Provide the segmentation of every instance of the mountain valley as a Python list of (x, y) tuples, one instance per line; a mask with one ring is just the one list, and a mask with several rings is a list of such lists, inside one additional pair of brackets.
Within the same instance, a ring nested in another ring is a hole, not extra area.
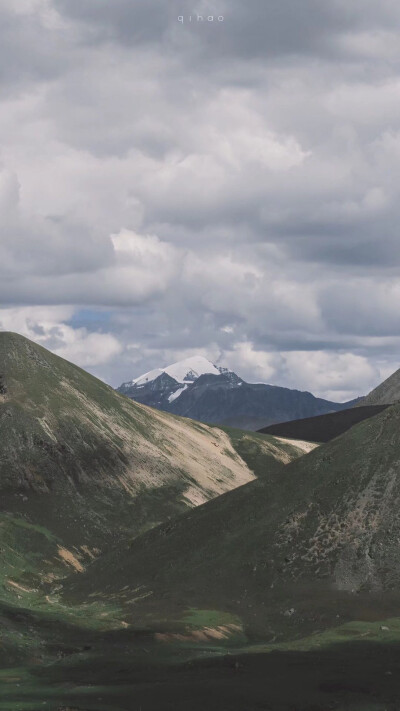
[[(400, 694), (400, 586), (399, 525), (400, 405), (365, 406), (366, 418), (356, 413), (348, 429), (321, 446), (303, 439), (252, 432), (201, 423), (132, 401), (86, 373), (17, 334), (0, 332), (1, 401), (0, 406), (0, 708), (4, 711), (111, 711), (211, 709), (301, 711), (334, 709), (356, 711), (394, 711)], [(203, 373), (199, 378), (218, 378), (229, 374)]]
[[(231, 489), (255, 479), (255, 474), (245, 460), (249, 456), (253, 466), (265, 474), (270, 468), (274, 471), (303, 453), (303, 447), (270, 437), (226, 431), (169, 415), (134, 403), (83, 371), (20, 336), (2, 332), (0, 336), (0, 363), (3, 393), (0, 408), (1, 455), (0, 462), (1, 515), (3, 520), (0, 535), (8, 550), (10, 536), (18, 540), (18, 549), (23, 557), (43, 546), (49, 551), (45, 558), (36, 562), (37, 573), (46, 577), (63, 574), (70, 569), (80, 570), (103, 551), (154, 526)], [(34, 574), (33, 570), (20, 578), (14, 569), (13, 584), (23, 584)]]
[[(113, 595), (115, 599), (129, 598), (129, 582), (143, 591), (144, 599), (132, 612), (143, 616), (142, 606), (151, 610), (161, 604), (183, 615), (193, 608), (224, 610), (238, 615), (248, 633), (281, 639), (310, 632), (334, 624), (337, 613), (342, 621), (352, 620), (363, 599), (367, 619), (372, 607), (399, 605), (400, 561), (397, 542), (400, 535), (400, 522), (397, 514), (400, 497), (398, 478), (400, 433), (400, 408), (395, 406), (357, 425), (340, 437), (288, 465), (283, 470), (230, 492), (164, 526), (154, 529), (130, 544), (115, 562), (105, 558), (93, 564), (86, 573), (70, 581), (64, 590), (80, 601), (90, 595)], [(223, 600), (231, 601), (225, 609)], [(286, 609), (295, 611), (285, 616)]]

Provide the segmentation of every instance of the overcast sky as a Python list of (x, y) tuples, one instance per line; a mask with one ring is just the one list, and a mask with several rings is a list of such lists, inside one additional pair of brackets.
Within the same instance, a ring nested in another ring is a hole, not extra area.
[(116, 386), (148, 369), (197, 353), (230, 367), (245, 379), (308, 389), (318, 395), (341, 401), (366, 392), (400, 366), (400, 5), (396, 0), (119, 0), (0, 0), (0, 329), (19, 331)]

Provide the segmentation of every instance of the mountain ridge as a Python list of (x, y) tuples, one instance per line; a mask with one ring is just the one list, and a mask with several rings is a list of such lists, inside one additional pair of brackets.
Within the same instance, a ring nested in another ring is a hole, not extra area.
[(374, 416), (390, 406), (388, 405), (365, 405), (360, 402), (358, 405), (345, 410), (302, 419), (275, 424), (260, 430), (261, 433), (286, 438), (292, 438), (304, 441), (323, 443), (328, 442), (345, 432), (353, 426), (364, 420)]
[(398, 369), (369, 393), (362, 401), (360, 405), (390, 405), (400, 402), (400, 369)]
[(151, 382), (164, 373), (168, 375), (179, 383), (192, 382), (202, 375), (207, 373), (220, 374), (220, 369), (202, 356), (192, 356), (172, 364), (163, 368), (157, 368), (147, 372), (138, 377), (120, 385), (121, 388), (135, 385), (138, 386)]
[[(260, 383), (248, 383), (232, 371), (212, 364), (202, 357), (202, 368), (205, 372), (195, 375), (189, 361), (195, 362), (198, 357), (169, 366), (163, 369), (156, 369), (120, 386), (117, 390), (135, 401), (170, 413), (208, 423), (224, 425), (251, 430), (258, 430), (267, 425), (294, 419), (313, 416), (343, 409), (350, 406), (354, 403), (336, 403), (318, 398), (308, 392)], [(179, 371), (179, 380), (171, 376)], [(186, 366), (190, 370), (185, 373)]]
[(110, 562), (112, 575), (108, 571), (109, 560), (95, 563), (87, 573), (66, 585), (66, 600), (78, 598), (102, 589), (118, 597), (122, 583), (140, 585), (143, 593), (152, 590), (152, 596), (133, 612), (133, 617), (152, 612), (156, 626), (162, 611), (177, 618), (191, 608), (220, 610), (238, 614), (247, 633), (284, 639), (334, 625), (338, 614), (341, 621), (396, 613), (399, 604), (400, 562), (397, 543), (400, 535), (398, 508), (400, 497), (400, 408), (398, 404), (357, 425), (341, 436), (292, 463), (266, 480), (252, 482), (176, 519), (172, 527), (161, 526), (142, 536), (125, 549), (115, 565)]

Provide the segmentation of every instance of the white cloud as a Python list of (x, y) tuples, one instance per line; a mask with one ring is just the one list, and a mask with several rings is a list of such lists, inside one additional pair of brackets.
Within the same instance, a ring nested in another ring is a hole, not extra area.
[(57, 337), (62, 341), (62, 345), (52, 349), (56, 354), (84, 368), (102, 365), (110, 361), (121, 353), (122, 346), (113, 335), (104, 333), (89, 333), (86, 328), (74, 329), (61, 324), (58, 327)]
[(226, 165), (229, 170), (241, 171), (253, 163), (274, 172), (286, 171), (301, 164), (309, 154), (302, 149), (294, 136), (279, 135), (268, 126), (268, 120), (252, 105), (253, 99), (251, 92), (237, 89), (224, 90), (209, 104), (206, 102), (200, 114), (202, 121), (202, 131), (196, 134), (196, 142), (202, 153), (213, 156), (215, 161)]
[(250, 383), (251, 382), (271, 383), (279, 367), (281, 360), (281, 356), (276, 353), (271, 353), (255, 350), (254, 345), (250, 342), (240, 342), (235, 344), (232, 350), (223, 353), (223, 364), (227, 363), (230, 369), (236, 372), (246, 379), (246, 375)]
[(268, 352), (257, 349), (253, 343), (247, 341), (236, 343), (232, 350), (222, 353), (222, 362), (228, 363), (231, 368), (252, 382), (263, 382), (275, 385), (285, 385), (292, 388), (310, 391), (318, 397), (336, 401), (344, 401), (352, 399), (361, 393), (365, 394), (393, 370), (393, 365), (388, 367), (383, 364), (379, 367), (372, 366), (365, 357), (350, 353), (315, 351)]
[[(227, 359), (245, 378), (265, 379), (328, 393), (363, 392), (379, 373), (396, 367), (398, 356), (398, 280), (400, 273), (399, 221), (400, 121), (397, 108), (400, 86), (397, 74), (399, 6), (394, 0), (343, 2), (282, 2), (278, 15), (270, 3), (255, 1), (251, 12), (236, 0), (222, 4), (230, 18), (212, 33), (177, 25), (176, 16), (189, 9), (189, 0), (162, 6), (157, 1), (119, 0), (113, 4), (74, 0), (0, 0), (0, 79), (2, 148), (0, 158), (0, 294), (3, 322), (102, 373), (114, 384), (139, 372), (189, 352)], [(98, 308), (99, 321), (70, 322), (73, 308)], [(138, 348), (128, 350), (133, 337)], [(101, 306), (108, 311), (102, 322)]]
[(29, 338), (37, 339), (44, 338), (53, 328), (58, 326), (60, 322), (69, 320), (73, 315), (73, 309), (70, 307), (49, 306), (43, 307), (31, 306), (33, 307), (13, 308), (0, 308), (0, 328), (4, 331), (15, 331)]
[(88, 332), (87, 328), (74, 328), (66, 323), (73, 317), (73, 309), (69, 307), (26, 307), (23, 308), (0, 309), (0, 329), (16, 332), (48, 348), (58, 355), (71, 361), (83, 368), (103, 365), (118, 355), (123, 347), (113, 335), (105, 333)]
[(367, 358), (350, 353), (333, 353), (318, 351), (293, 351), (284, 355), (285, 365), (291, 384), (301, 389), (311, 390), (314, 394), (335, 400), (350, 399), (360, 393), (366, 393), (380, 380), (380, 371), (368, 362)]

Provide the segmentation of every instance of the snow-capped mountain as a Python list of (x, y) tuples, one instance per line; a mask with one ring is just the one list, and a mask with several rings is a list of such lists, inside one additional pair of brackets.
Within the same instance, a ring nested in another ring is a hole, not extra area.
[(336, 403), (317, 398), (310, 393), (264, 384), (249, 384), (227, 368), (217, 366), (201, 356), (193, 356), (163, 368), (157, 368), (121, 385), (117, 390), (140, 403), (182, 416), (209, 423), (224, 424), (251, 430), (256, 430), (272, 424), (338, 411), (350, 407), (351, 403)]
[(119, 391), (134, 400), (160, 409), (169, 411), (172, 404), (181, 396), (183, 392), (199, 378), (204, 375), (220, 376), (221, 372), (219, 368), (202, 356), (194, 356), (182, 360), (165, 367), (152, 370), (120, 386)]
[(221, 372), (219, 369), (204, 357), (200, 356), (194, 356), (174, 363), (164, 368), (158, 368), (148, 372), (133, 380), (129, 383), (123, 384), (131, 386), (142, 386), (157, 379), (162, 373), (166, 373), (179, 383), (185, 383), (194, 382), (199, 376), (210, 373), (217, 375)]

